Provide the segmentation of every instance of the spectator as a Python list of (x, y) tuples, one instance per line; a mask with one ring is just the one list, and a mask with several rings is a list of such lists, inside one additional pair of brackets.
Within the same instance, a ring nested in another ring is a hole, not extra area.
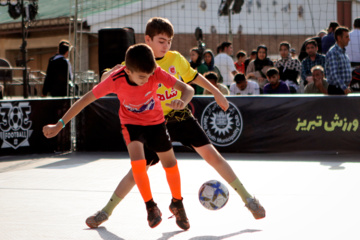
[(72, 80), (71, 66), (68, 59), (67, 60), (70, 48), (70, 42), (66, 40), (61, 40), (59, 44), (58, 51), (54, 56), (49, 59), (46, 75), (42, 92), (42, 96), (46, 96), (49, 92), (51, 96), (67, 96), (68, 80)]
[(330, 48), (336, 43), (334, 35), (335, 29), (340, 25), (336, 22), (330, 22), (329, 26), (327, 30), (328, 34), (324, 36), (321, 41), (322, 43), (322, 52), (325, 56), (326, 54)]
[[(220, 92), (224, 95), (229, 95), (229, 89), (224, 85), (220, 83), (218, 83), (218, 77), (216, 73), (211, 71), (206, 73), (205, 72), (204, 77), (207, 79), (217, 88), (218, 88)], [(203, 93), (205, 95), (211, 95), (213, 94), (209, 91), (205, 89)]]
[(356, 18), (353, 25), (354, 29), (349, 33), (350, 41), (347, 47), (346, 48), (346, 53), (348, 54), (352, 67), (355, 67), (360, 66), (360, 18)]
[(305, 88), (304, 93), (320, 93), (327, 94), (328, 84), (328, 83), (324, 77), (325, 76), (323, 67), (319, 65), (315, 65), (311, 70), (313, 79), (313, 82), (308, 84)]
[(270, 68), (266, 73), (267, 78), (269, 82), (264, 87), (264, 94), (281, 94), (286, 93), (284, 94), (290, 93), (290, 91), (286, 83), (283, 82), (280, 78), (279, 72), (277, 68)]
[(236, 70), (240, 73), (246, 74), (245, 73), (245, 62), (247, 54), (245, 51), (241, 50), (239, 51), (238, 51), (236, 55), (237, 61), (234, 63), (235, 65)]
[(0, 84), (0, 99), (3, 99), (3, 94), (4, 96), (3, 91), (4, 93), (4, 89), (3, 85)]
[(349, 35), (349, 29), (345, 27), (338, 27), (335, 31), (335, 36), (336, 42), (334, 46), (330, 48), (329, 52), (326, 55), (326, 65), (325, 69), (328, 83), (329, 83), (328, 90), (328, 94), (347, 94), (351, 92), (349, 85), (351, 81), (352, 77), (351, 72), (351, 66), (349, 58), (345, 52), (345, 48), (348, 44), (350, 40)]
[(202, 57), (201, 52), (197, 47), (190, 49), (190, 65), (193, 69), (197, 70), (200, 74), (203, 74), (208, 71), (208, 69), (206, 65), (202, 63)]
[[(202, 62), (202, 57), (201, 52), (197, 47), (190, 49), (190, 66), (194, 69), (198, 71), (198, 73), (203, 74), (208, 71), (208, 67), (204, 64)], [(204, 89), (196, 84), (190, 84), (193, 86), (196, 95), (201, 94), (203, 93)]]
[(305, 86), (310, 82), (312, 82), (312, 79), (311, 68), (315, 66), (316, 65), (320, 65), (325, 68), (325, 56), (322, 55), (317, 53), (318, 49), (317, 42), (314, 40), (310, 40), (306, 42), (306, 51), (308, 55), (302, 62), (301, 65), (301, 78)]
[(253, 79), (258, 83), (260, 88), (261, 93), (264, 87), (267, 82), (266, 74), (267, 70), (273, 66), (273, 61), (272, 61), (268, 58), (267, 57), (267, 47), (264, 45), (260, 45), (259, 47), (258, 45), (256, 59), (250, 62), (248, 66), (246, 71), (246, 75), (247, 79)]
[(208, 71), (212, 71), (216, 73), (218, 77), (218, 82), (221, 83), (223, 82), (223, 78), (220, 72), (220, 71), (214, 63), (214, 56), (213, 52), (209, 49), (208, 49), (206, 50), (205, 50), (203, 55), (204, 61), (204, 65), (206, 65), (208, 69)]
[(245, 63), (245, 74), (248, 66), (251, 61), (256, 59), (257, 53), (256, 49), (253, 49), (249, 57), (245, 60), (244, 65)]
[(298, 59), (296, 59), (292, 58), (290, 53), (289, 52), (289, 51), (291, 47), (289, 43), (287, 42), (281, 42), (279, 48), (281, 59), (275, 63), (275, 67), (278, 68), (280, 76), (280, 80), (284, 81), (289, 87), (291, 93), (297, 93), (299, 89), (298, 79), (300, 75), (301, 68), (301, 64)]
[(258, 95), (260, 94), (260, 90), (259, 86), (256, 82), (249, 80), (248, 81), (243, 73), (239, 73), (235, 75), (234, 79), (235, 83), (233, 83), (230, 87), (230, 95)]
[(298, 56), (299, 61), (301, 61), (307, 57), (309, 55), (306, 52), (306, 43), (311, 40), (315, 40), (317, 43), (318, 49), (318, 53), (321, 54), (322, 54), (322, 39), (326, 34), (327, 32), (324, 30), (323, 30), (319, 32), (317, 36), (310, 38), (306, 39), (303, 44), (300, 51), (299, 58)]
[(227, 86), (229, 89), (229, 87), (233, 81), (233, 77), (237, 72), (235, 68), (233, 58), (232, 60), (233, 48), (232, 43), (228, 42), (223, 42), (220, 46), (220, 53), (214, 58), (215, 62), (215, 65), (218, 67), (223, 78), (223, 84)]

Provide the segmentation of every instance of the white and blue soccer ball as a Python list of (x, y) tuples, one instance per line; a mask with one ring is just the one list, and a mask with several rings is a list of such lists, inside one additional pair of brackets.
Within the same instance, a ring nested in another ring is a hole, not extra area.
[(228, 201), (229, 197), (229, 192), (226, 186), (220, 182), (216, 180), (211, 180), (206, 182), (200, 187), (199, 192), (199, 200), (200, 202), (206, 209), (211, 210), (218, 210), (224, 207)]

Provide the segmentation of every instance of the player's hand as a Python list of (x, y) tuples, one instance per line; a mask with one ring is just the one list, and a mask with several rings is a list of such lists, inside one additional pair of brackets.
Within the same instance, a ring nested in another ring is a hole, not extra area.
[(349, 88), (348, 88), (344, 90), (344, 93), (347, 94), (351, 93), (351, 89)]
[(165, 105), (175, 110), (180, 110), (185, 108), (186, 104), (184, 103), (185, 102), (179, 99), (175, 99), (177, 100), (172, 100), (171, 103), (166, 103)]
[(215, 100), (219, 106), (220, 106), (223, 111), (226, 111), (229, 107), (229, 103), (226, 97), (222, 94), (221, 93), (217, 94), (215, 92), (214, 96)]
[(62, 123), (61, 126), (58, 122), (58, 124), (50, 124), (43, 127), (43, 133), (46, 138), (50, 138), (54, 137), (60, 132), (62, 128)]

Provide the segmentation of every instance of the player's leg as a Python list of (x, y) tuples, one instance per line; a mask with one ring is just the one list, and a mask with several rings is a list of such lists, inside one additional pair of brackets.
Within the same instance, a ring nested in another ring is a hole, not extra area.
[(265, 217), (265, 210), (256, 199), (249, 194), (234, 172), (232, 168), (210, 142), (206, 134), (199, 124), (197, 120), (193, 118), (190, 118), (185, 120), (168, 124), (167, 126), (172, 140), (181, 142), (185, 146), (190, 146), (209, 164), (217, 171), (224, 180), (228, 182), (233, 189), (237, 192), (247, 207), (252, 213), (255, 218), (258, 219)]
[(169, 207), (171, 212), (176, 218), (176, 223), (181, 229), (186, 230), (190, 228), (190, 226), (183, 204), (183, 198), (181, 192), (181, 184), (180, 175), (176, 159), (174, 154), (173, 149), (171, 149), (165, 152), (157, 152), (158, 155), (165, 171), (167, 180), (171, 191), (172, 197), (171, 203)]
[(179, 227), (185, 230), (189, 229), (190, 225), (186, 215), (182, 201), (183, 199), (181, 193), (181, 184), (180, 175), (177, 163), (172, 147), (169, 134), (165, 124), (155, 126), (148, 132), (149, 136), (153, 136), (153, 141), (148, 141), (147, 146), (151, 149), (155, 151), (159, 158), (165, 171), (168, 184), (170, 188), (172, 196), (172, 200), (170, 206), (170, 211), (174, 214), (176, 218), (176, 222)]
[[(136, 184), (133, 175), (131, 168), (129, 171), (119, 183), (116, 189), (108, 202), (104, 208), (86, 219), (86, 224), (91, 228), (96, 228), (102, 224), (103, 222), (107, 221), (110, 216), (111, 216), (113, 211), (116, 207), (125, 197), (131, 190)], [(147, 161), (147, 170), (151, 166), (157, 164), (159, 161), (159, 159), (155, 152), (150, 150), (145, 147), (144, 149), (145, 153), (145, 157)]]

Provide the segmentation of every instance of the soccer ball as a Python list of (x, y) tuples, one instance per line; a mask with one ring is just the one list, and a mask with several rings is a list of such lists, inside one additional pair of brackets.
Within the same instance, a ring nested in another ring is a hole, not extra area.
[(220, 182), (216, 180), (211, 180), (206, 182), (200, 187), (199, 192), (199, 200), (200, 202), (206, 209), (211, 210), (218, 210), (225, 206), (225, 205), (228, 201), (229, 196), (229, 192), (226, 186)]

